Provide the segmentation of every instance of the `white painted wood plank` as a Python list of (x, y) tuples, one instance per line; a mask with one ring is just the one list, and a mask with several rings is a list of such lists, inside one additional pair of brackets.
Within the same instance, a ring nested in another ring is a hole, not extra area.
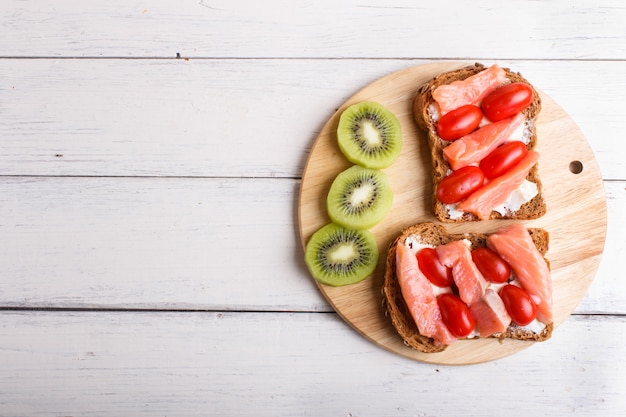
[[(367, 84), (391, 72), (426, 62), (417, 60), (71, 60), (2, 60), (0, 67), (0, 163), (3, 175), (70, 175), (300, 177), (308, 152), (322, 127), (337, 107)], [(626, 105), (626, 62), (497, 61), (521, 72), (560, 104), (580, 127), (595, 152), (605, 179), (626, 179), (626, 143), (620, 134), (626, 130), (626, 121), (621, 111)]]
[(613, 311), (613, 309), (624, 312), (626, 305), (626, 298), (622, 299), (621, 295), (615, 293), (626, 291), (626, 284), (622, 275), (624, 254), (626, 254), (626, 219), (624, 215), (624, 209), (626, 205), (626, 182), (604, 182), (607, 197), (608, 221), (605, 247), (602, 259), (595, 279), (586, 296), (579, 305), (579, 311), (592, 312)]
[(418, 3), (409, 0), (336, 2), (331, 0), (299, 1), (274, 0), (262, 2), (250, 0), (165, 0), (157, 2), (113, 0), (97, 3), (74, 0), (61, 0), (50, 3), (14, 0), (4, 0), (0, 9), (0, 30), (0, 49), (2, 56), (131, 57), (173, 57), (177, 54), (194, 57), (400, 57), (488, 57), (536, 59), (626, 59), (626, 29), (626, 6), (613, 0), (597, 0), (588, 5), (564, 0), (546, 2), (500, 1), (497, 8), (488, 0), (467, 2), (459, 0)]
[(574, 316), (556, 330), (552, 339), (504, 359), (484, 364), (461, 367), (428, 365), (406, 359), (381, 349), (350, 329), (335, 314), (237, 313), (118, 313), (68, 312), (0, 312), (0, 341), (0, 414), (15, 416), (117, 416), (121, 415), (214, 416), (417, 416), (490, 416), (543, 414), (553, 416), (590, 415), (618, 415), (626, 408), (626, 381), (623, 377), (624, 344), (614, 342), (626, 338), (626, 320), (622, 317)]
[[(287, 179), (79, 178), (22, 178), (0, 177), (0, 271), (0, 307), (128, 308), (238, 310), (332, 311), (321, 295), (304, 266), (296, 215), (299, 181)], [(626, 249), (626, 222), (623, 218), (623, 208), (626, 204), (626, 182), (607, 182), (609, 219), (608, 241), (598, 274), (588, 295), (578, 307), (577, 312), (626, 314), (626, 283), (617, 271), (621, 270)]]
[(4, 235), (0, 242), (0, 306), (32, 306), (203, 309), (240, 309), (289, 310), (296, 306), (310, 310), (329, 309), (304, 269), (295, 217), (298, 182), (291, 180), (168, 179), (28, 178), (0, 178), (0, 229)]

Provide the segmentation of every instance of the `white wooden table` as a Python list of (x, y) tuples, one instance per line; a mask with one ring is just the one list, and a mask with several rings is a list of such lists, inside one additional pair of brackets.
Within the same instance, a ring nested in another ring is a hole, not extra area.
[[(626, 248), (626, 112), (626, 5), (613, 0), (589, 2), (551, 1), (307, 1), (112, 0), (95, 2), (3, 0), (0, 6), (0, 409), (1, 416), (383, 416), (622, 415), (626, 407), (626, 288), (623, 259)], [(551, 340), (503, 359), (469, 367), (436, 366), (410, 360), (379, 348), (349, 327), (326, 302), (305, 268), (297, 223), (298, 192), (306, 158), (322, 126), (343, 102), (361, 88), (392, 71), (441, 60), (498, 63), (519, 71), (564, 108), (584, 133), (600, 165), (608, 203), (608, 231), (603, 259), (589, 292)]]

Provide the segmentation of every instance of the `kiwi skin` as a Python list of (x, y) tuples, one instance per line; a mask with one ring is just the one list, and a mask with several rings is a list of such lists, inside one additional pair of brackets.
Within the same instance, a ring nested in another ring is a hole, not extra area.
[(374, 169), (383, 169), (389, 167), (399, 156), (402, 146), (402, 133), (401, 124), (394, 114), (381, 104), (373, 101), (363, 101), (350, 106), (343, 111), (340, 117), (337, 129), (337, 139), (340, 150), (348, 160), (355, 164)]
[(370, 229), (382, 220), (391, 208), (393, 201), (393, 192), (386, 175), (383, 171), (361, 167), (356, 164), (338, 174), (332, 184), (327, 196), (327, 212), (333, 222), (346, 228), (359, 229)]
[(359, 230), (347, 229), (333, 223), (328, 223), (313, 234), (306, 245), (305, 254), (305, 262), (312, 276), (320, 283), (331, 286), (341, 286), (353, 284), (362, 281), (373, 273), (378, 263), (379, 253), (374, 235), (366, 230)]

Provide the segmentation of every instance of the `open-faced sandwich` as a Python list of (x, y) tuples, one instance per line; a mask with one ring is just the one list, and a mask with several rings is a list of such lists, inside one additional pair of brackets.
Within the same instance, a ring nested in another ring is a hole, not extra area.
[(383, 290), (385, 308), (396, 330), (408, 346), (423, 352), (440, 352), (459, 339), (487, 338), (514, 339), (540, 341), (549, 339), (553, 329), (552, 286), (549, 261), (544, 257), (548, 249), (549, 235), (544, 229), (526, 228), (520, 224), (505, 226), (492, 234), (449, 234), (443, 225), (425, 222), (407, 228), (391, 243), (387, 256)]
[(546, 212), (538, 168), (539, 153), (535, 150), (538, 141), (535, 122), (541, 108), (541, 100), (535, 88), (519, 74), (495, 64), (489, 67), (477, 64), (438, 75), (421, 86), (413, 102), (413, 115), (418, 126), (427, 133), (428, 143), (431, 153), (433, 190), (432, 195), (434, 213), (438, 220), (445, 222), (458, 222), (494, 219), (515, 219), (524, 220), (538, 218)]

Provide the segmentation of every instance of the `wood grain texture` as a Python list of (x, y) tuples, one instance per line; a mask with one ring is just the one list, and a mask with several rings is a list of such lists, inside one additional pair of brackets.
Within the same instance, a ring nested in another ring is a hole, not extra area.
[[(385, 170), (394, 191), (394, 206), (385, 219), (371, 229), (377, 239), (381, 257), (377, 271), (368, 279), (352, 286), (338, 287), (319, 286), (329, 301), (344, 319), (367, 337), (394, 352), (427, 362), (451, 364), (474, 363), (506, 356), (528, 347), (530, 343), (508, 340), (460, 341), (438, 354), (424, 354), (408, 348), (396, 337), (389, 321), (381, 310), (382, 271), (388, 245), (405, 227), (424, 221), (434, 221), (429, 197), (431, 185), (429, 152), (424, 134), (416, 127), (411, 108), (417, 88), (438, 74), (467, 64), (451, 63), (418, 66), (390, 74), (364, 88), (347, 101), (328, 122), (315, 143), (302, 180), (299, 215), (303, 246), (311, 234), (330, 221), (325, 210), (325, 197), (330, 184), (339, 172), (351, 165), (339, 150), (336, 141), (337, 120), (342, 111), (351, 104), (366, 100), (373, 100), (381, 103), (394, 113), (401, 123), (404, 140), (402, 154), (394, 164)], [(600, 170), (584, 136), (562, 108), (546, 95), (542, 94), (542, 109), (536, 121), (538, 144), (536, 149), (541, 155), (539, 170), (548, 211), (542, 218), (524, 223), (527, 227), (542, 227), (550, 233), (550, 247), (547, 257), (550, 262), (553, 285), (554, 321), (557, 328), (571, 313), (585, 295), (597, 271), (605, 241), (607, 216), (605, 195)], [(490, 233), (513, 221), (487, 221), (446, 226), (451, 233), (466, 232)], [(569, 168), (571, 161), (581, 161), (584, 170), (576, 176)]]
[(329, 310), (327, 305), (305, 273), (295, 225), (295, 198), (299, 183), (292, 180), (248, 179), (52, 178), (5, 178), (0, 178), (0, 225), (4, 238), (0, 242), (0, 306), (9, 307), (111, 308), (248, 310)]
[[(0, 387), (0, 414), (17, 417), (48, 416), (220, 416), (383, 416), (458, 416), (462, 404), (464, 417), (486, 417), (508, 415), (532, 415), (538, 408), (547, 415), (617, 415), (626, 408), (626, 381), (623, 377), (623, 363), (614, 360), (625, 354), (623, 343), (615, 343), (626, 338), (626, 321), (624, 317), (574, 317), (564, 323), (560, 336), (506, 359), (467, 367), (456, 367), (419, 364), (380, 349), (355, 333), (335, 314), (233, 313), (16, 312), (0, 312)], [(484, 381), (484, 387), (477, 396), (476, 385), (467, 381)]]
[[(227, 60), (100, 60), (11, 59), (0, 61), (0, 135), (3, 144), (0, 159), (3, 175), (176, 176), (261, 177), (300, 178), (314, 140), (335, 109), (361, 88), (390, 73), (432, 61), (418, 60)], [(562, 106), (584, 133), (600, 164), (604, 179), (626, 179), (626, 141), (622, 140), (621, 132), (626, 131), (626, 121), (619, 110), (626, 105), (626, 62), (536, 61), (515, 61), (497, 60), (499, 64), (517, 69)]]
[(0, 21), (10, 23), (0, 26), (0, 50), (3, 56), (108, 57), (175, 57), (177, 53), (184, 57), (229, 57), (396, 58), (428, 57), (439, 58), (498, 57), (502, 59), (590, 59), (601, 60), (626, 58), (625, 5), (611, 0), (597, 0), (592, 4), (573, 4), (566, 0), (539, 2), (501, 1), (496, 8), (491, 1), (442, 1), (420, 5), (410, 0), (379, 2), (312, 0), (293, 2), (283, 0), (261, 3), (250, 0), (164, 0), (159, 2), (112, 0), (97, 5), (71, 0), (58, 1), (50, 4), (15, 0), (4, 0), (0, 11)]

